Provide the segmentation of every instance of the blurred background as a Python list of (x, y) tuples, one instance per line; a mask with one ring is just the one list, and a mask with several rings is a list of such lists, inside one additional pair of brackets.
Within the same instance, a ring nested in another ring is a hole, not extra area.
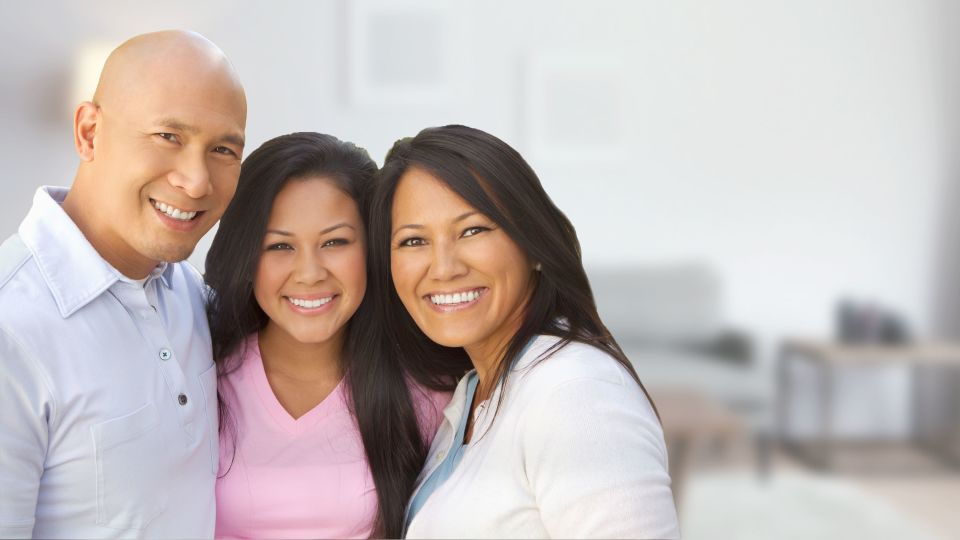
[[(275, 135), (304, 130), (328, 132), (366, 147), (379, 163), (394, 140), (433, 125), (463, 123), (489, 131), (516, 147), (537, 171), (548, 192), (576, 225), (602, 315), (651, 390), (662, 412), (685, 538), (957, 538), (960, 518), (954, 509), (960, 488), (960, 254), (960, 18), (960, 4), (952, 0), (664, 1), (343, 0), (243, 3), (221, 0), (150, 3), (103, 0), (96, 2), (0, 2), (0, 160), (3, 164), (0, 235), (14, 233), (40, 184), (70, 185), (76, 165), (70, 126), (75, 103), (91, 97), (101, 63), (110, 49), (134, 34), (166, 28), (193, 28), (217, 43), (237, 66), (248, 95), (247, 153)], [(201, 269), (212, 232), (190, 259)]]

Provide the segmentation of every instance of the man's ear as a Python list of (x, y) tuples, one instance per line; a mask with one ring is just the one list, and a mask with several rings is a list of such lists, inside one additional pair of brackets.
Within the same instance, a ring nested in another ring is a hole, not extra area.
[(92, 102), (86, 101), (79, 104), (75, 112), (74, 123), (74, 130), (75, 148), (82, 161), (92, 161), (94, 158), (94, 140), (99, 126), (100, 118), (100, 110), (98, 106)]

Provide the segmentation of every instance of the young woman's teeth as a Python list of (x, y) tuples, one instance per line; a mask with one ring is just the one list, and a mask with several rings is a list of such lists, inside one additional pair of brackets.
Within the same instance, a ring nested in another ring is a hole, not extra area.
[(470, 291), (461, 293), (434, 295), (430, 296), (431, 302), (437, 305), (447, 305), (465, 303), (470, 302), (479, 297), (480, 293), (477, 289), (473, 291)]
[(183, 211), (181, 210), (161, 202), (153, 201), (153, 206), (171, 218), (184, 221), (192, 220), (198, 213), (197, 211)]
[(331, 301), (333, 296), (324, 298), (312, 300), (307, 300), (289, 297), (288, 296), (288, 300), (293, 304), (299, 307), (308, 309), (312, 309), (317, 308)]

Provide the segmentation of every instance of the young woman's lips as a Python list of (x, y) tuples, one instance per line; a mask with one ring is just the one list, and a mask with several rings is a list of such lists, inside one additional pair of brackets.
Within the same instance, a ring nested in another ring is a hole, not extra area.
[(486, 294), (490, 290), (486, 287), (477, 287), (448, 292), (433, 292), (423, 296), (426, 303), (435, 311), (439, 313), (448, 313), (460, 311), (468, 309), (476, 305)]
[(328, 294), (324, 295), (296, 296), (285, 296), (283, 297), (286, 304), (291, 310), (300, 315), (311, 316), (327, 313), (332, 309), (339, 296), (338, 294)]

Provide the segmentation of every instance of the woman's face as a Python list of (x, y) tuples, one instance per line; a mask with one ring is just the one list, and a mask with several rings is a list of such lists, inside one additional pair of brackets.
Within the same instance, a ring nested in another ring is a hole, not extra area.
[(302, 343), (320, 343), (342, 334), (348, 321), (356, 311), (365, 293), (366, 281), (364, 245), (365, 231), (355, 202), (328, 179), (317, 177), (288, 182), (275, 198), (268, 223), (254, 282), (254, 297), (269, 319), (268, 330)]
[(431, 339), (441, 345), (464, 348), (475, 360), (477, 354), (495, 354), (513, 336), (520, 324), (532, 289), (533, 264), (507, 234), (495, 223), (479, 212), (428, 172), (418, 168), (410, 168), (399, 180), (392, 208), (391, 265), (393, 281), (400, 299), (420, 329)]

